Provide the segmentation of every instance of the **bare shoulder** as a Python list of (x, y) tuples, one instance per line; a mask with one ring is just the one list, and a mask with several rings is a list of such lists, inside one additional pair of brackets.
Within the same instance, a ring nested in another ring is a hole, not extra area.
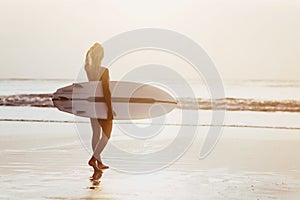
[(102, 76), (101, 80), (104, 81), (109, 81), (110, 78), (109, 75), (110, 77), (109, 73), (109, 69), (105, 67), (101, 66), (101, 78)]
[(101, 66), (103, 73), (109, 73), (109, 69), (107, 67)]

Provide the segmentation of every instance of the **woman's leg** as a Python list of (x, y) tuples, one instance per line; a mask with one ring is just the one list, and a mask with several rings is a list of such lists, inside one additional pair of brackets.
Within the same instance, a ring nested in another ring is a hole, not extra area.
[(99, 168), (104, 169), (108, 168), (108, 166), (105, 166), (102, 162), (101, 158), (101, 154), (108, 142), (108, 141), (110, 138), (112, 130), (112, 124), (113, 124), (112, 120), (104, 120), (98, 119), (99, 125), (101, 126), (102, 130), (101, 138), (97, 147), (94, 152), (94, 157), (96, 157), (98, 161), (98, 164)]
[(99, 169), (96, 162), (97, 160), (98, 159), (94, 156), (99, 142), (100, 142), (100, 134), (101, 128), (99, 123), (97, 119), (93, 118), (90, 118), (90, 120), (92, 128), (92, 144), (93, 154), (88, 163), (89, 165), (93, 167), (95, 171)]
[(90, 120), (92, 128), (92, 146), (93, 152), (94, 152), (98, 143), (100, 139), (100, 135), (101, 129), (100, 125), (98, 121), (98, 119), (94, 118), (90, 118)]

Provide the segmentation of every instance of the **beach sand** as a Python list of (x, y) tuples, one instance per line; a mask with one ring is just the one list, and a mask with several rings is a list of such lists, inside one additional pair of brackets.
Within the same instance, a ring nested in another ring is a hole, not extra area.
[[(119, 172), (113, 169), (104, 170), (100, 185), (94, 189), (89, 188), (93, 185), (88, 181), (93, 169), (86, 165), (90, 155), (82, 145), (73, 123), (23, 122), (0, 122), (1, 136), (0, 145), (1, 153), (0, 168), (1, 176), (0, 199), (273, 199), (300, 199), (300, 158), (298, 154), (300, 150), (300, 130), (262, 128), (224, 127), (222, 136), (212, 153), (203, 160), (199, 160), (199, 153), (204, 137), (202, 133), (207, 131), (208, 127), (199, 127), (197, 136), (188, 151), (175, 163), (163, 169), (153, 173), (136, 175)], [(130, 146), (130, 140), (122, 142)]]

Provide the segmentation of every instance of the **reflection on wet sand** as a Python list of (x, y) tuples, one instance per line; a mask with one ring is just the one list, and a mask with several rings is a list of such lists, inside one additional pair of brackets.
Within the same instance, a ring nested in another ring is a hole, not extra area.
[(94, 189), (97, 187), (95, 186), (99, 186), (100, 182), (100, 178), (102, 177), (103, 172), (102, 170), (98, 171), (100, 170), (94, 170), (94, 172), (90, 178), (90, 180), (92, 184), (93, 185), (88, 188), (90, 189)]

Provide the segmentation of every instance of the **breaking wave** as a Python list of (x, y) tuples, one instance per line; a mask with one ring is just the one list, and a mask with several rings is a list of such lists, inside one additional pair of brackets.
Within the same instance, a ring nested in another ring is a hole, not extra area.
[[(239, 111), (248, 111), (271, 112), (300, 112), (300, 100), (271, 100), (251, 99), (235, 98), (213, 99), (205, 99), (199, 98), (195, 99), (189, 98), (178, 98), (178, 104), (177, 108), (181, 109), (196, 110), (198, 109), (203, 110), (211, 110), (213, 109), (218, 110)], [(24, 94), (21, 95), (0, 96), (0, 106), (20, 106), (43, 107), (54, 107), (51, 99), (53, 94)]]

